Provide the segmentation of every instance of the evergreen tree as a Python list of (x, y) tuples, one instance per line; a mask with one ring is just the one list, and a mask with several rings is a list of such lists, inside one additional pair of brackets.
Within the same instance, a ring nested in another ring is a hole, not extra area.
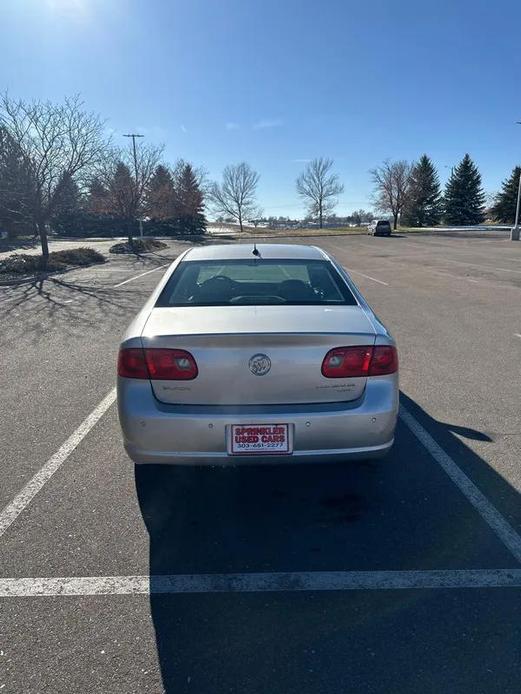
[(129, 245), (133, 246), (133, 234), (139, 202), (136, 183), (131, 173), (129, 166), (121, 161), (117, 161), (112, 175), (107, 185), (108, 195), (108, 209), (110, 213), (117, 217), (121, 218), (126, 226)]
[(173, 217), (175, 212), (175, 194), (173, 177), (169, 170), (163, 165), (158, 165), (155, 170), (148, 184), (145, 194), (145, 208), (147, 215), (154, 219), (167, 219)]
[(513, 170), (510, 177), (502, 182), (502, 190), (495, 196), (494, 203), (491, 208), (490, 212), (494, 220), (501, 223), (512, 224), (515, 222), (515, 217), (519, 183), (520, 185), (521, 166), (516, 166)]
[(53, 211), (54, 216), (61, 214), (71, 214), (79, 211), (81, 198), (79, 188), (77, 184), (70, 174), (66, 173), (61, 178), (57, 185), (56, 190)]
[(107, 214), (109, 211), (109, 192), (100, 179), (95, 177), (90, 181), (87, 193), (85, 207), (87, 212), (97, 215)]
[(202, 192), (195, 172), (191, 164), (187, 163), (178, 168), (175, 184), (175, 206), (176, 210), (175, 215), (178, 219), (179, 225), (182, 232), (192, 234), (205, 233), (206, 229), (206, 220), (204, 214), (204, 197)]
[(34, 230), (30, 217), (29, 209), (35, 195), (34, 179), (32, 175), (29, 163), (24, 157), (19, 147), (6, 129), (0, 126), (0, 228), (7, 231), (10, 238), (14, 237), (18, 234)]
[(53, 201), (53, 206), (51, 211), (50, 222), (53, 229), (59, 233), (66, 235), (69, 231), (74, 235), (79, 220), (79, 216), (81, 212), (81, 195), (78, 185), (70, 174), (64, 173), (57, 184)]
[(116, 165), (108, 186), (110, 212), (126, 219), (133, 220), (136, 212), (136, 203), (135, 182), (131, 174), (130, 168), (124, 163), (119, 161)]
[(485, 196), (481, 184), (481, 176), (477, 167), (467, 153), (461, 162), (456, 166), (447, 182), (444, 199), (444, 219), (447, 224), (454, 225), (470, 225), (479, 224), (484, 221), (484, 210)]
[(432, 226), (437, 224), (441, 221), (442, 211), (442, 205), (440, 187), (438, 175), (432, 161), (425, 153), (412, 168), (408, 194), (401, 218), (401, 225), (416, 227)]

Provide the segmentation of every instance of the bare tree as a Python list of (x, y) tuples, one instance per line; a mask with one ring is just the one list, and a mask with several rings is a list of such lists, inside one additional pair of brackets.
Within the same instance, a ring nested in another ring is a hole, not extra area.
[(239, 224), (241, 232), (243, 231), (243, 221), (254, 216), (257, 209), (256, 200), (256, 192), (259, 176), (247, 163), (243, 162), (239, 164), (226, 166), (223, 172), (222, 184), (215, 182), (209, 187), (207, 195), (216, 212), (236, 220)]
[(47, 226), (59, 202), (62, 181), (68, 178), (77, 181), (100, 160), (107, 146), (103, 123), (97, 115), (85, 111), (83, 103), (78, 96), (67, 99), (62, 105), (37, 100), (30, 102), (13, 99), (5, 92), (0, 98), (0, 127), (4, 128), (20, 154), (32, 182), (22, 206), (26, 217), (39, 235), (44, 259), (49, 255), (47, 232)]
[(250, 214), (250, 219), (248, 219), (248, 223), (253, 225), (256, 229), (260, 222), (262, 221), (263, 211), (262, 207), (258, 206), (253, 208)]
[(129, 244), (133, 245), (133, 228), (136, 221), (144, 212), (146, 207), (146, 194), (148, 186), (161, 160), (164, 147), (138, 142), (136, 146), (136, 160), (131, 146), (125, 149), (112, 149), (107, 151), (101, 165), (96, 169), (96, 178), (108, 192), (107, 209), (125, 220)]
[(353, 211), (350, 217), (353, 223), (360, 227), (363, 222), (370, 222), (373, 218), (374, 215), (371, 213), (361, 208)]
[(332, 159), (320, 157), (312, 160), (307, 166), (303, 173), (297, 178), (296, 185), (298, 194), (305, 200), (309, 215), (319, 220), (319, 228), (323, 227), (323, 217), (332, 212), (338, 202), (337, 198), (344, 190), (344, 186), (340, 182), (338, 175), (330, 172), (334, 163)]
[(407, 200), (407, 196), (409, 191), (412, 166), (410, 163), (404, 160), (395, 161), (385, 160), (382, 165), (370, 171), (374, 187), (374, 197), (376, 207), (383, 212), (390, 212), (393, 216), (393, 229), (397, 230), (398, 219)]

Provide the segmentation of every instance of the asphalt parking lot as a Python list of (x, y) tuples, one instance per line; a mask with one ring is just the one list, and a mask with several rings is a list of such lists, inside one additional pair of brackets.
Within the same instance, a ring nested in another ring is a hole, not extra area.
[(519, 693), (521, 676), (521, 468), (518, 460), (521, 441), (521, 247), (506, 238), (402, 235), (388, 239), (360, 236), (323, 238), (315, 242), (338, 257), (397, 340), (401, 359), (401, 412), (395, 446), (386, 460), (350, 464), (224, 468), (140, 468), (136, 474), (121, 445), (114, 399), (115, 362), (120, 334), (160, 278), (165, 265), (188, 244), (172, 243), (168, 251), (145, 259), (115, 258), (105, 265), (73, 271), (42, 283), (0, 288), (2, 392), (0, 406), (0, 693), (237, 693), (428, 692)]

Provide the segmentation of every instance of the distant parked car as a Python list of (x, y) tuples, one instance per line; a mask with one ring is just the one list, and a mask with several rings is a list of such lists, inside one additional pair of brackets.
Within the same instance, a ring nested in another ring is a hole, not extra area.
[(387, 220), (373, 220), (369, 225), (368, 230), (368, 234), (376, 236), (391, 236), (391, 223)]

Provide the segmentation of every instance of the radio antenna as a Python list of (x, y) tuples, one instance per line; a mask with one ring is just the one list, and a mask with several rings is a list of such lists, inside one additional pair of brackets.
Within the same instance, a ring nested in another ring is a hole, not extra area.
[(252, 254), (256, 257), (261, 257), (259, 250), (257, 249), (256, 242), (255, 233), (256, 235), (256, 223), (254, 223), (254, 227), (255, 231), (254, 230), (253, 247)]

